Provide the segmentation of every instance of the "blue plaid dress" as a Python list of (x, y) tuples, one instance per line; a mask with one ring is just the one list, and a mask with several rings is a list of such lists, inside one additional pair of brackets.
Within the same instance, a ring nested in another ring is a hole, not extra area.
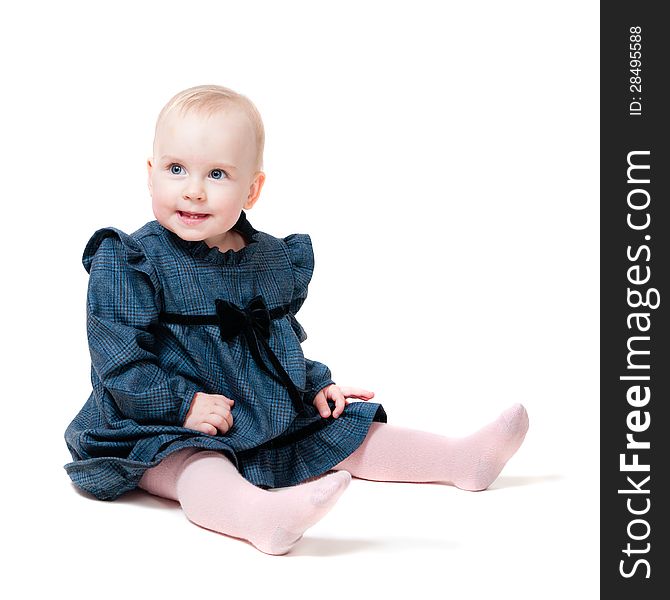
[[(318, 391), (333, 381), (328, 366), (305, 358), (299, 345), (307, 336), (294, 316), (305, 300), (314, 265), (310, 236), (296, 233), (281, 239), (253, 229), (243, 211), (235, 227), (248, 243), (242, 250), (222, 252), (201, 242), (187, 242), (152, 220), (130, 236), (114, 228), (101, 229), (92, 236), (84, 251), (83, 264), (90, 275), (87, 304), (87, 331), (92, 363), (92, 394), (64, 433), (73, 461), (64, 466), (75, 485), (100, 499), (111, 500), (136, 487), (143, 473), (173, 452), (190, 446), (223, 452), (249, 482), (264, 488), (285, 487), (324, 473), (350, 455), (362, 443), (373, 421), (386, 422), (386, 414), (380, 403), (351, 402), (338, 419), (323, 419), (311, 402)], [(232, 411), (234, 425), (225, 435), (210, 435), (182, 427), (195, 392), (224, 395), (235, 400)], [(249, 306), (260, 299), (266, 307), (264, 324), (248, 329)], [(225, 335), (236, 319), (243, 330)], [(222, 316), (222, 304), (233, 310)]]

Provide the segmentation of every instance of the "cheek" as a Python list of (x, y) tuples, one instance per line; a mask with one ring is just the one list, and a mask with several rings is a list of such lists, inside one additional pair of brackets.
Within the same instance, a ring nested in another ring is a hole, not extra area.
[(174, 204), (170, 195), (164, 187), (159, 185), (154, 184), (151, 196), (152, 198), (152, 210), (157, 220), (161, 221), (169, 216), (173, 210)]
[(174, 199), (175, 193), (170, 184), (161, 180), (160, 178), (155, 178), (152, 183), (152, 190), (151, 194), (152, 198), (152, 202), (154, 206), (167, 206), (174, 203)]
[(152, 199), (152, 211), (156, 219), (163, 225), (166, 219), (165, 214), (166, 212), (162, 206), (156, 201), (155, 196)]
[(223, 207), (228, 206), (232, 207), (236, 205), (242, 196), (242, 191), (240, 186), (230, 182), (216, 184), (212, 183), (206, 188), (207, 199), (210, 204), (215, 204)]

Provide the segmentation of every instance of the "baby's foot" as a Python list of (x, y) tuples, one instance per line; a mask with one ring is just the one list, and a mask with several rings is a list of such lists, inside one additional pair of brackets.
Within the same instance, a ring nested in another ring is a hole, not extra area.
[(258, 507), (259, 517), (266, 525), (259, 527), (250, 542), (264, 553), (275, 555), (286, 554), (302, 537), (305, 531), (314, 525), (330, 511), (351, 482), (351, 475), (346, 471), (339, 471), (316, 480), (291, 487), (268, 491), (262, 501), (263, 505)]
[(525, 408), (520, 404), (515, 404), (500, 415), (496, 420), (475, 433), (461, 440), (454, 456), (455, 474), (452, 483), (463, 490), (478, 491), (488, 488), (498, 476), (506, 463), (515, 453), (523, 441), (529, 426), (528, 414)]

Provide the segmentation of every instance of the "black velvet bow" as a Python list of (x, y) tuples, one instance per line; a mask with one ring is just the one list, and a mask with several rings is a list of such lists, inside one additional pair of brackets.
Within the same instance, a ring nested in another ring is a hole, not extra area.
[(248, 338), (248, 332), (252, 331), (267, 339), (270, 334), (270, 314), (264, 301), (261, 296), (255, 296), (247, 305), (243, 310), (239, 308), (230, 302), (225, 300), (219, 299), (215, 301), (221, 336), (223, 340), (230, 340), (242, 332)]
[[(250, 300), (246, 307), (240, 308), (226, 300), (216, 299), (216, 310), (221, 337), (225, 342), (239, 335), (243, 335), (255, 361), (264, 372), (286, 387), (296, 410), (299, 414), (303, 412), (305, 407), (303, 400), (304, 391), (297, 388), (273, 351), (269, 344), (271, 315), (262, 297), (258, 295)], [(277, 373), (269, 369), (262, 357), (261, 345)]]

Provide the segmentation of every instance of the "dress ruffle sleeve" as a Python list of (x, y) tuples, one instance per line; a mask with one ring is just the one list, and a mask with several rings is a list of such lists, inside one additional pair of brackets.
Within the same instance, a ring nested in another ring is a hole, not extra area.
[[(182, 425), (198, 386), (181, 376), (170, 376), (160, 368), (156, 355), (154, 334), (161, 306), (161, 285), (155, 271), (140, 244), (130, 236), (115, 228), (105, 228), (96, 232), (86, 246), (83, 257), (83, 265), (89, 273), (87, 304), (87, 332), (93, 370), (94, 386), (96, 377), (113, 398), (116, 406), (105, 407), (110, 411), (118, 410), (123, 416), (139, 423)], [(114, 421), (121, 415), (110, 415)]]
[[(314, 255), (310, 236), (306, 234), (292, 234), (284, 238), (290, 258), (294, 280), (294, 287), (289, 316), (293, 329), (301, 342), (307, 339), (307, 334), (294, 315), (300, 308), (307, 297), (308, 285), (311, 280), (314, 268)], [(325, 364), (305, 358), (306, 370), (306, 400), (312, 401), (314, 396), (323, 388), (334, 383), (331, 377), (331, 371)]]

